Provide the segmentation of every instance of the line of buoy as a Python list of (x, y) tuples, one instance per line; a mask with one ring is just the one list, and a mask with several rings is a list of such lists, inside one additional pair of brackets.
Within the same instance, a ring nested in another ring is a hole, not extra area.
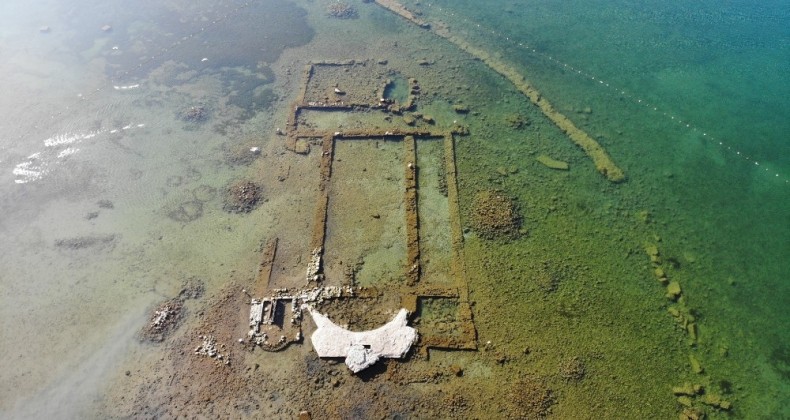
[(785, 184), (790, 185), (790, 178), (772, 170), (747, 154), (742, 152), (724, 140), (710, 135), (707, 131), (685, 119), (671, 112), (665, 111), (652, 103), (644, 99), (640, 96), (618, 87), (611, 83), (591, 73), (557, 58), (550, 54), (539, 51), (536, 47), (494, 29), (482, 25), (456, 13), (433, 3), (424, 3), (430, 8), (460, 20), (484, 33), (492, 35), (526, 52), (540, 57), (559, 67), (563, 68), (580, 77), (590, 80), (600, 87), (609, 89), (616, 94), (627, 99), (651, 112), (658, 113), (671, 122), (687, 129), (699, 135), (704, 140), (719, 147), (729, 153), (754, 165), (773, 177), (783, 180)]

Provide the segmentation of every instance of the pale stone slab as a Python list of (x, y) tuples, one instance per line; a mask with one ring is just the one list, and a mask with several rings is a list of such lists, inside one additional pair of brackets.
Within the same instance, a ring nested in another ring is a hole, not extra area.
[(320, 357), (344, 357), (349, 368), (356, 373), (372, 365), (381, 358), (403, 358), (417, 339), (417, 330), (408, 326), (408, 311), (403, 309), (388, 323), (374, 330), (355, 332), (343, 328), (335, 324), (326, 316), (308, 306), (309, 311), (317, 327), (316, 331), (312, 334), (311, 339), (314, 348)]

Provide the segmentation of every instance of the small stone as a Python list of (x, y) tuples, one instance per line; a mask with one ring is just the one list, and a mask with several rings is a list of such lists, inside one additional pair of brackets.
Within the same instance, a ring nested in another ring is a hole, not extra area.
[(704, 368), (702, 367), (700, 363), (693, 355), (689, 355), (689, 360), (691, 367), (692, 371), (697, 374), (700, 374), (704, 372)]
[(679, 420), (703, 420), (705, 417), (705, 413), (697, 409), (693, 408), (685, 408), (679, 416)]
[(110, 25), (103, 25), (101, 28), (102, 31), (104, 32), (108, 32), (112, 30), (112, 26)]
[(355, 373), (357, 373), (376, 363), (379, 359), (379, 355), (361, 345), (351, 345), (348, 350), (345, 362), (350, 369)]
[(294, 152), (305, 155), (310, 153), (310, 145), (307, 140), (301, 138), (296, 140), (294, 147)]
[(656, 255), (660, 255), (660, 251), (659, 251), (657, 246), (653, 244), (646, 244), (645, 249), (646, 253), (651, 256)]
[(651, 222), (651, 213), (647, 210), (642, 210), (637, 213), (637, 217), (641, 222), (646, 224)]
[(686, 327), (688, 333), (691, 340), (695, 342), (696, 342), (697, 338), (697, 328), (696, 323), (692, 322), (690, 322)]
[(673, 387), (672, 390), (673, 394), (677, 396), (693, 396), (697, 394), (693, 386), (689, 383), (685, 383), (685, 384), (681, 386)]
[(702, 403), (708, 405), (712, 407), (717, 408), (724, 410), (730, 410), (732, 406), (730, 402), (722, 399), (721, 397), (715, 394), (706, 394), (701, 400)]
[(464, 371), (462, 370), (464, 369), (457, 365), (452, 365), (451, 364), (450, 369), (455, 376), (459, 377), (463, 376)]
[(719, 355), (722, 357), (728, 357), (729, 353), (729, 349), (728, 346), (724, 345), (720, 345), (722, 346), (719, 346)]
[(656, 245), (650, 244), (649, 244), (645, 246), (645, 250), (648, 255), (651, 256), (659, 256), (659, 251)]
[(453, 106), (453, 110), (457, 113), (464, 114), (469, 112), (470, 111), (468, 107), (469, 106), (458, 104), (457, 104)]
[(538, 162), (551, 169), (560, 170), (566, 171), (569, 170), (569, 164), (566, 162), (554, 159), (546, 155), (541, 155), (536, 158)]
[(311, 414), (310, 412), (305, 410), (306, 411), (301, 411), (299, 414), (299, 420), (310, 420), (312, 419)]
[(667, 286), (667, 295), (666, 293), (667, 298), (674, 300), (677, 300), (680, 296), (682, 292), (681, 288), (678, 282), (676, 281), (671, 281)]
[(39, 28), (39, 32), (42, 33), (49, 33), (51, 30), (52, 29), (48, 26), (43, 26)]

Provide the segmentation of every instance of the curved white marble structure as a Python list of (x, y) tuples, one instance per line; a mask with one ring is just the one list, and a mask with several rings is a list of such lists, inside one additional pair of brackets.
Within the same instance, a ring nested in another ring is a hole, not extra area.
[(417, 340), (417, 330), (408, 326), (408, 311), (402, 308), (389, 323), (373, 330), (357, 332), (347, 330), (335, 324), (325, 315), (307, 306), (310, 314), (317, 327), (316, 331), (312, 334), (311, 339), (314, 348), (320, 357), (344, 357), (346, 363), (353, 372), (358, 372), (372, 365), (381, 358), (403, 358), (410, 348)]

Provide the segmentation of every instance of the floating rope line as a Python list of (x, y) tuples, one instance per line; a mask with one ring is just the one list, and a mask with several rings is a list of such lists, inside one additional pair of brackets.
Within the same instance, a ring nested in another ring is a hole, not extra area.
[(559, 59), (549, 54), (539, 51), (538, 48), (499, 31), (487, 27), (443, 7), (430, 3), (424, 3), (428, 7), (439, 11), (445, 15), (451, 16), (464, 22), (474, 28), (478, 28), (483, 33), (490, 34), (511, 45), (534, 55), (544, 58), (555, 65), (568, 70), (573, 74), (592, 81), (598, 85), (609, 89), (621, 97), (628, 99), (635, 104), (663, 116), (672, 122), (697, 134), (710, 143), (718, 146), (722, 149), (745, 161), (750, 163), (774, 177), (783, 180), (785, 184), (790, 185), (790, 177), (781, 174), (772, 170), (747, 154), (740, 151), (737, 147), (726, 142), (722, 139), (711, 135), (704, 129), (670, 112), (665, 111), (652, 103), (643, 99), (639, 96), (618, 87), (584, 70)]

